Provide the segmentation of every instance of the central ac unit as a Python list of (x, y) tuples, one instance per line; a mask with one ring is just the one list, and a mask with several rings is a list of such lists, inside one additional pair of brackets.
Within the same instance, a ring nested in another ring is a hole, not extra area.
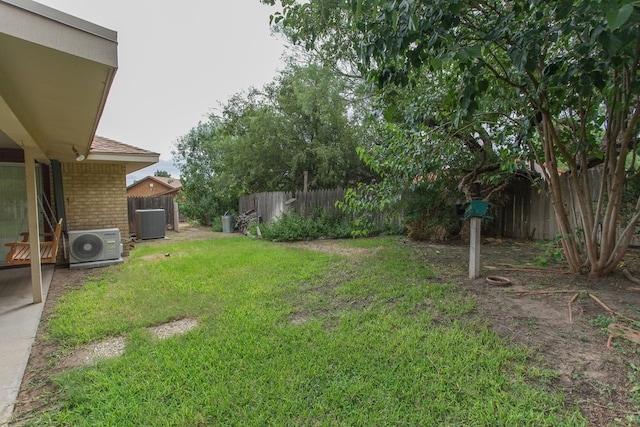
[(139, 209), (135, 211), (135, 221), (136, 237), (141, 240), (150, 239), (156, 239), (165, 238), (166, 223), (165, 216), (165, 209)]
[(116, 228), (111, 228), (107, 229), (103, 229), (76, 231), (68, 231), (70, 254), (70, 268), (87, 268), (98, 267), (122, 263), (122, 247), (120, 231)]

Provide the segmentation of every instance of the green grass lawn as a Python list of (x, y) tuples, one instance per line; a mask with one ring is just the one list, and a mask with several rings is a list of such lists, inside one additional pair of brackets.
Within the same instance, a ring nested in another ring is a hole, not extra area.
[[(431, 284), (432, 268), (417, 259), (411, 249), (392, 238), (342, 241), (353, 255), (331, 255), (242, 237), (204, 241), (186, 242), (136, 249), (127, 264), (111, 268), (103, 277), (63, 297), (48, 327), (49, 338), (67, 347), (117, 335), (128, 337), (125, 355), (89, 367), (66, 372), (52, 378), (60, 390), (56, 406), (30, 422), (34, 425), (173, 426), (365, 426), (586, 425), (577, 409), (564, 407), (563, 397), (544, 388), (549, 373), (531, 366), (525, 351), (507, 346), (474, 315), (474, 300), (452, 284)], [(163, 340), (152, 338), (145, 327), (181, 317), (198, 317), (201, 326), (183, 335)], [(172, 256), (148, 262), (143, 256), (168, 252)]]

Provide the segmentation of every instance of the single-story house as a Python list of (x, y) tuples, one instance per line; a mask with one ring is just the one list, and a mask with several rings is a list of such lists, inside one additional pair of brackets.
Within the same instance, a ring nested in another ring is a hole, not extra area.
[[(118, 227), (123, 237), (128, 237), (126, 193), (126, 174), (158, 162), (159, 154), (95, 136), (96, 131), (117, 67), (117, 36), (116, 32), (29, 0), (0, 0), (0, 244), (0, 250), (6, 250), (4, 243), (16, 240), (21, 232), (29, 232), (33, 302), (42, 303), (42, 273), (39, 247), (41, 232), (46, 231), (44, 204), (50, 204), (56, 217), (62, 217), (65, 231)], [(4, 263), (4, 256), (0, 256), (0, 263)]]
[(182, 185), (179, 179), (168, 177), (149, 176), (137, 181), (127, 187), (127, 195), (131, 197), (138, 197), (161, 196), (167, 195), (176, 196), (182, 187)]

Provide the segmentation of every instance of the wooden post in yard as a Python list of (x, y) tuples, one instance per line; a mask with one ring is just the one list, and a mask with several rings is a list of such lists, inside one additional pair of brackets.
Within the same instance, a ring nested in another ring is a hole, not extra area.
[(479, 277), (480, 273), (480, 258), (481, 236), (481, 232), (482, 218), (478, 217), (470, 217), (470, 243), (469, 266), (469, 278), (472, 279)]
[(173, 213), (174, 211), (173, 220), (173, 228), (175, 232), (180, 232), (179, 221), (179, 208), (177, 203), (173, 201)]

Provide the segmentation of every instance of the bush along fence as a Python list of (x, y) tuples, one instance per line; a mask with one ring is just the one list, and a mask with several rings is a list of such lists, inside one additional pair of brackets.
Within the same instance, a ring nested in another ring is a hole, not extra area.
[(136, 210), (156, 209), (163, 209), (165, 213), (166, 230), (177, 230), (178, 232), (179, 214), (177, 205), (174, 201), (174, 197), (171, 195), (164, 195), (160, 196), (130, 196), (127, 198), (128, 204), (128, 218), (130, 234), (132, 235), (137, 234), (136, 225)]
[[(285, 214), (296, 213), (306, 217), (322, 211), (330, 215), (337, 215), (343, 212), (336, 206), (336, 202), (344, 202), (346, 189), (339, 188), (337, 189), (290, 192), (267, 192), (241, 196), (239, 200), (239, 213), (245, 213), (254, 210), (260, 223), (270, 223)], [(388, 222), (398, 225), (402, 224), (402, 215), (397, 215), (392, 219), (383, 214), (372, 214), (373, 221), (377, 224)]]
[[(558, 231), (554, 209), (550, 199), (542, 188), (535, 186), (529, 181), (523, 179), (512, 183), (506, 192), (507, 200), (502, 206), (494, 206), (492, 213), (494, 220), (487, 223), (494, 235), (532, 240), (552, 240), (557, 237)], [(305, 192), (270, 192), (241, 196), (239, 200), (239, 213), (254, 210), (260, 222), (268, 223), (284, 214), (295, 212), (304, 216), (313, 215), (323, 208), (329, 214), (341, 212), (335, 205), (337, 201), (344, 201), (346, 189), (334, 189), (332, 190), (317, 190)], [(577, 196), (570, 191), (567, 176), (561, 176), (561, 182), (564, 201), (570, 208), (570, 218), (576, 229), (581, 227), (581, 222), (577, 208)], [(598, 190), (602, 177), (602, 168), (596, 167), (589, 170), (592, 198), (596, 199)], [(376, 214), (372, 216), (376, 224), (390, 223), (401, 225), (404, 218), (403, 213), (399, 213), (391, 221), (388, 215)], [(640, 239), (637, 235), (632, 241), (632, 245), (640, 246)]]

